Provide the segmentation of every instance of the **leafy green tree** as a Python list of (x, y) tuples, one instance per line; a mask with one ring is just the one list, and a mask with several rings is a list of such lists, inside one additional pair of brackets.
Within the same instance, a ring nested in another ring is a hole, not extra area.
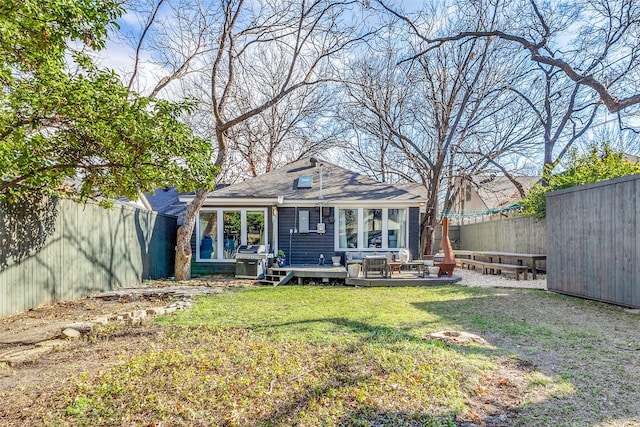
[(619, 177), (640, 173), (640, 163), (626, 159), (623, 153), (613, 151), (607, 143), (590, 146), (587, 152), (581, 155), (574, 149), (571, 153), (565, 172), (554, 174), (548, 176), (548, 185), (535, 184), (524, 199), (520, 202), (523, 207), (523, 214), (533, 214), (540, 218), (546, 218), (546, 196), (548, 192), (602, 181)]
[(97, 69), (81, 50), (71, 48), (72, 43), (82, 49), (103, 47), (107, 28), (123, 12), (118, 0), (0, 0), (0, 123), (0, 200), (19, 200), (35, 193), (70, 197), (80, 201), (91, 199), (107, 200), (120, 196), (136, 197), (140, 191), (151, 191), (159, 186), (175, 185), (181, 190), (194, 190), (199, 187), (212, 185), (214, 179), (213, 148), (208, 141), (194, 137), (190, 128), (180, 121), (180, 116), (194, 107), (191, 103), (175, 103), (145, 98), (129, 91), (114, 72)]

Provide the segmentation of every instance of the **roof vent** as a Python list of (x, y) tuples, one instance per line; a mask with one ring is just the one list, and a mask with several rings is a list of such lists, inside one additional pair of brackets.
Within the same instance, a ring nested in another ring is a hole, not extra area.
[(317, 158), (313, 157), (312, 157), (309, 159), (312, 166), (314, 167), (316, 166), (318, 162)]

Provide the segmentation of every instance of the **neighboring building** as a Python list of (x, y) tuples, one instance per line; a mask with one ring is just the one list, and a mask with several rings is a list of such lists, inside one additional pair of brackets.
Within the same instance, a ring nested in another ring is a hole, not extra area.
[(180, 195), (175, 187), (158, 188), (153, 194), (149, 193), (145, 193), (141, 198), (143, 204), (149, 209), (162, 214), (174, 216), (178, 218), (177, 222), (178, 226), (182, 225), (184, 215), (186, 211), (186, 203), (180, 201)]
[[(487, 219), (500, 215), (505, 215), (519, 209), (517, 203), (521, 198), (521, 194), (513, 183), (506, 176), (490, 175), (478, 175), (459, 181), (459, 188), (453, 206), (449, 212), (450, 219), (458, 223), (468, 219), (472, 220), (480, 218)], [(514, 178), (522, 187), (526, 193), (541, 177), (522, 176)]]
[[(193, 274), (206, 274), (233, 271), (236, 253), (240, 245), (266, 245), (273, 254), (284, 250), (289, 264), (317, 264), (321, 253), (326, 260), (349, 251), (363, 253), (387, 252), (407, 248), (415, 257), (419, 252), (419, 228), (420, 214), (425, 205), (424, 189), (419, 185), (387, 185), (330, 163), (307, 157), (261, 176), (211, 192), (200, 211), (192, 241), (193, 256), (192, 269)], [(191, 202), (193, 195), (181, 195), (180, 202)]]

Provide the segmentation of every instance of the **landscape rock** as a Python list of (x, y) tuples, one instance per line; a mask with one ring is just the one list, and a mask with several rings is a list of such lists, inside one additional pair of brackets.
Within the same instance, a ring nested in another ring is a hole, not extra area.
[(94, 322), (75, 322), (77, 323), (68, 324), (62, 327), (62, 329), (74, 329), (82, 333), (87, 333), (91, 332), (94, 326)]
[(93, 320), (93, 323), (103, 325), (107, 325), (109, 322), (109, 318), (105, 316), (101, 316), (103, 317), (98, 317)]
[(70, 339), (78, 339), (81, 335), (80, 331), (77, 330), (72, 328), (67, 328), (62, 331), (61, 335), (63, 338)]
[(217, 294), (223, 292), (223, 288), (219, 287), (201, 286), (169, 286), (167, 287), (160, 287), (140, 289), (141, 288), (125, 288), (112, 291), (95, 294), (91, 296), (93, 298), (112, 301), (117, 300), (125, 302), (137, 301), (142, 299), (151, 300), (174, 298), (184, 298), (189, 299), (199, 295), (208, 295)]
[(10, 366), (16, 366), (21, 364), (26, 363), (32, 362), (36, 360), (42, 355), (48, 353), (52, 351), (52, 347), (46, 346), (39, 347), (32, 347), (27, 349), (23, 349), (0, 354), (0, 362), (5, 363)]
[(476, 344), (485, 346), (489, 346), (489, 344), (486, 340), (481, 337), (477, 335), (462, 331), (439, 331), (434, 333), (429, 334), (429, 338), (435, 339), (454, 344), (462, 345), (469, 344)]
[(147, 309), (147, 314), (151, 316), (157, 316), (164, 315), (166, 311), (164, 307), (155, 307)]
[(147, 316), (147, 311), (145, 310), (137, 310), (132, 313), (132, 317), (135, 319), (145, 319)]
[(39, 342), (34, 345), (37, 347), (45, 347), (51, 349), (58, 349), (66, 347), (69, 345), (69, 341), (64, 340), (60, 339), (54, 339), (52, 340), (47, 340)]

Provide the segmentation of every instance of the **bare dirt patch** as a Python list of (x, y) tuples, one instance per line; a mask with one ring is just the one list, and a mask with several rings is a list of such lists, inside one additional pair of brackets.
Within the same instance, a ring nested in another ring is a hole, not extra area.
[[(44, 341), (60, 339), (63, 326), (73, 323), (91, 322), (97, 318), (129, 313), (150, 308), (168, 306), (175, 297), (159, 294), (144, 298), (141, 291), (145, 291), (173, 286), (185, 289), (200, 287), (230, 288), (252, 286), (254, 282), (232, 279), (225, 276), (213, 276), (202, 279), (194, 279), (184, 283), (177, 283), (169, 281), (149, 281), (138, 287), (118, 289), (119, 296), (115, 299), (97, 298), (90, 296), (83, 299), (43, 305), (22, 313), (0, 318), (0, 355), (14, 353), (22, 350), (31, 349)], [(26, 363), (21, 366), (13, 366), (0, 362), (0, 393), (33, 384), (46, 383), (53, 377), (62, 377), (65, 370), (67, 374), (94, 364), (98, 365), (115, 354), (129, 352), (133, 349), (144, 345), (149, 336), (153, 336), (158, 331), (146, 322), (144, 327), (135, 328), (124, 320), (98, 329), (96, 333), (108, 334), (110, 339), (106, 343), (96, 340), (95, 334), (86, 336), (76, 341), (70, 341), (65, 351), (55, 351), (44, 354), (33, 363)]]

